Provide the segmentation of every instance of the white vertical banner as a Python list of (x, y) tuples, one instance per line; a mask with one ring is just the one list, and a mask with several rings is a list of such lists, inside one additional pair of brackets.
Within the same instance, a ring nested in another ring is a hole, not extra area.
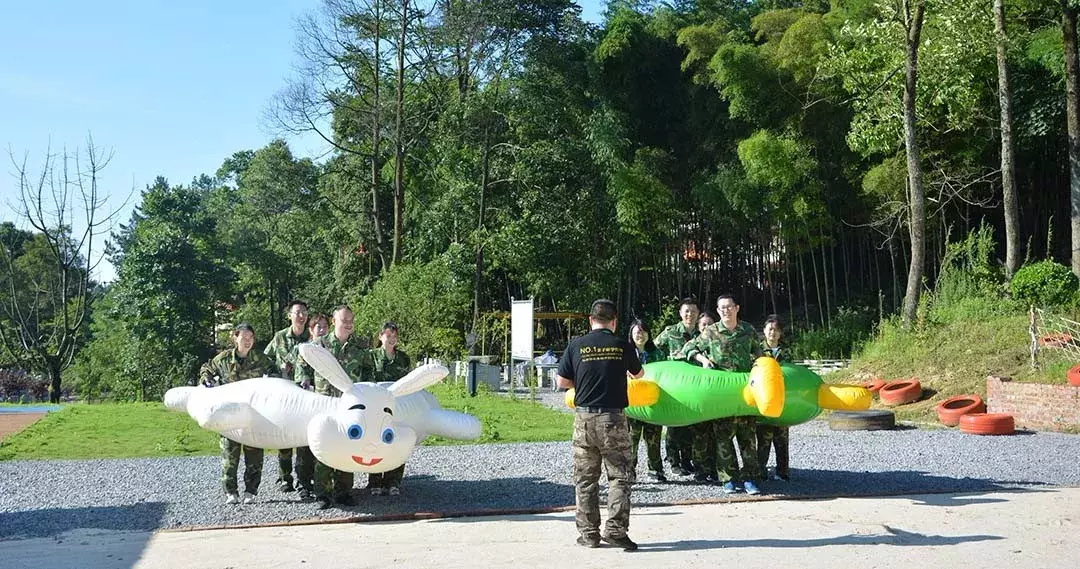
[(532, 362), (534, 347), (534, 302), (532, 298), (527, 300), (512, 300), (511, 313), (511, 359), (519, 359)]

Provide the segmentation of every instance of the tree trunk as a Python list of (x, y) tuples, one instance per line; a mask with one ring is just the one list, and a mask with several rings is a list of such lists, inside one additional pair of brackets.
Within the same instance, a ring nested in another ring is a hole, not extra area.
[(909, 329), (915, 319), (921, 290), (925, 252), (925, 213), (923, 175), (916, 134), (916, 112), (918, 57), (919, 46), (925, 11), (925, 4), (923, 0), (905, 0), (906, 48), (906, 79), (904, 93), (904, 136), (907, 160), (910, 213), (911, 256), (902, 318), (903, 326)]
[(48, 372), (49, 384), (49, 401), (54, 404), (60, 402), (62, 373), (61, 363), (58, 357), (46, 357), (46, 363)]
[(1068, 0), (1060, 0), (1063, 12), (1062, 21), (1066, 84), (1066, 99), (1070, 187), (1071, 221), (1071, 264), (1074, 274), (1080, 275), (1080, 62), (1077, 51), (1077, 10), (1069, 6)]
[(1006, 240), (1006, 275), (1009, 280), (1020, 265), (1019, 209), (1015, 175), (1015, 163), (1013, 143), (1013, 120), (1011, 110), (1011, 90), (1007, 60), (1008, 37), (1006, 33), (1004, 0), (994, 0), (997, 69), (998, 73), (998, 95), (1000, 111), (1001, 145), (1001, 164)]
[(824, 310), (824, 306), (822, 294), (822, 286), (814, 251), (814, 247), (812, 244), (808, 228), (806, 232), (808, 243), (808, 247), (810, 254), (810, 262), (814, 277), (814, 281), (816, 290), (819, 318), (823, 330), (826, 326)]
[[(378, 195), (380, 184), (381, 158), (381, 114), (380, 110), (381, 102), (380, 97), (381, 69), (380, 41), (374, 41), (374, 54), (372, 67), (373, 93), (371, 130), (372, 134), (372, 151), (370, 163), (372, 212), (372, 225), (376, 240), (378, 254), (380, 258), (380, 271), (385, 270), (387, 266), (385, 241), (381, 228), (381, 220)], [(381, 38), (381, 25), (382, 21), (381, 2), (374, 2), (374, 38)]]
[(892, 309), (896, 309), (899, 305), (899, 293), (898, 289), (899, 277), (897, 269), (895, 245), (893, 237), (891, 235), (888, 240), (889, 253), (890, 257), (891, 277), (893, 294), (892, 295)]
[(401, 260), (402, 242), (404, 223), (404, 167), (405, 151), (404, 128), (404, 100), (405, 80), (404, 75), (406, 39), (408, 24), (408, 10), (409, 0), (402, 0), (401, 7), (401, 25), (396, 52), (397, 58), (396, 84), (395, 127), (395, 173), (394, 196), (394, 230), (391, 260), (391, 265), (395, 265)]
[(800, 299), (802, 302), (804, 310), (804, 319), (806, 328), (809, 329), (811, 325), (810, 315), (808, 306), (809, 296), (806, 279), (805, 268), (802, 258), (802, 254), (798, 254), (796, 257), (800, 279)]

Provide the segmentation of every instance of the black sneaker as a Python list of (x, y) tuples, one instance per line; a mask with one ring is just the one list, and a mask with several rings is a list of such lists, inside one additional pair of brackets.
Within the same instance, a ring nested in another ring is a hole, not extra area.
[(349, 494), (345, 494), (334, 498), (334, 501), (338, 504), (342, 506), (355, 506), (356, 502), (354, 498)]
[(678, 466), (676, 466), (671, 469), (674, 473), (680, 476), (688, 476), (692, 474), (692, 471)]
[(666, 475), (662, 472), (649, 472), (648, 476), (650, 480), (659, 483), (667, 483), (668, 481)]
[(705, 473), (695, 473), (694, 476), (694, 481), (699, 482), (708, 482), (709, 480), (709, 475)]
[(278, 487), (280, 491), (287, 493), (295, 491), (292, 481), (283, 480), (279, 480), (278, 483)]
[(600, 545), (600, 538), (598, 535), (582, 536), (579, 535), (576, 540), (576, 543), (579, 545), (590, 548), (598, 548)]
[(317, 510), (325, 510), (331, 508), (333, 504), (330, 498), (325, 496), (317, 498), (318, 502), (317, 506)]
[(627, 536), (625, 535), (614, 538), (607, 536), (602, 536), (602, 540), (607, 543), (621, 548), (625, 551), (634, 551), (638, 549), (638, 545)]
[(298, 497), (300, 501), (307, 502), (313, 500), (312, 492), (305, 488), (300, 488), (298, 492)]

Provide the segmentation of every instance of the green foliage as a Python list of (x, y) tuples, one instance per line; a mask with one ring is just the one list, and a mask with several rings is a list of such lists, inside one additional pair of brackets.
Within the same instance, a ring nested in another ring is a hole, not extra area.
[(817, 166), (807, 147), (791, 137), (775, 135), (765, 130), (759, 130), (749, 138), (738, 143), (738, 155), (749, 181), (759, 186), (782, 191), (775, 205), (789, 202), (786, 196), (809, 178)]
[(1056, 307), (1074, 303), (1080, 282), (1068, 267), (1050, 260), (1045, 260), (1026, 265), (1017, 271), (1010, 284), (1010, 293), (1015, 299), (1041, 307)]
[(385, 321), (393, 321), (399, 326), (401, 347), (418, 361), (421, 356), (447, 358), (459, 357), (464, 342), (461, 331), (469, 314), (471, 275), (469, 267), (462, 262), (464, 251), (458, 246), (427, 264), (398, 264), (388, 270), (362, 298), (352, 299), (351, 304), (355, 312), (357, 335), (375, 337)]
[(796, 358), (815, 359), (850, 358), (872, 334), (876, 321), (876, 315), (873, 309), (863, 306), (840, 306), (831, 317), (831, 326), (826, 329), (814, 329), (800, 330), (791, 337), (791, 349)]

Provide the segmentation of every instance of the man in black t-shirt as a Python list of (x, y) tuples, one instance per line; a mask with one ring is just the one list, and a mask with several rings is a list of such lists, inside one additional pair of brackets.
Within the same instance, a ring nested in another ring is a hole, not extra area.
[[(627, 375), (637, 379), (644, 374), (633, 345), (614, 334), (617, 322), (617, 310), (613, 301), (602, 299), (594, 302), (589, 316), (591, 332), (570, 342), (559, 364), (557, 381), (560, 388), (575, 388), (574, 404), (575, 412), (573, 443), (577, 512), (578, 544), (589, 547), (598, 547), (601, 540), (630, 551), (638, 548), (627, 534), (631, 504), (630, 498), (631, 460), (630, 432), (624, 411), (628, 404), (627, 391)], [(609, 514), (604, 535), (600, 536), (599, 481), (602, 464), (607, 468), (609, 485), (608, 500)]]

